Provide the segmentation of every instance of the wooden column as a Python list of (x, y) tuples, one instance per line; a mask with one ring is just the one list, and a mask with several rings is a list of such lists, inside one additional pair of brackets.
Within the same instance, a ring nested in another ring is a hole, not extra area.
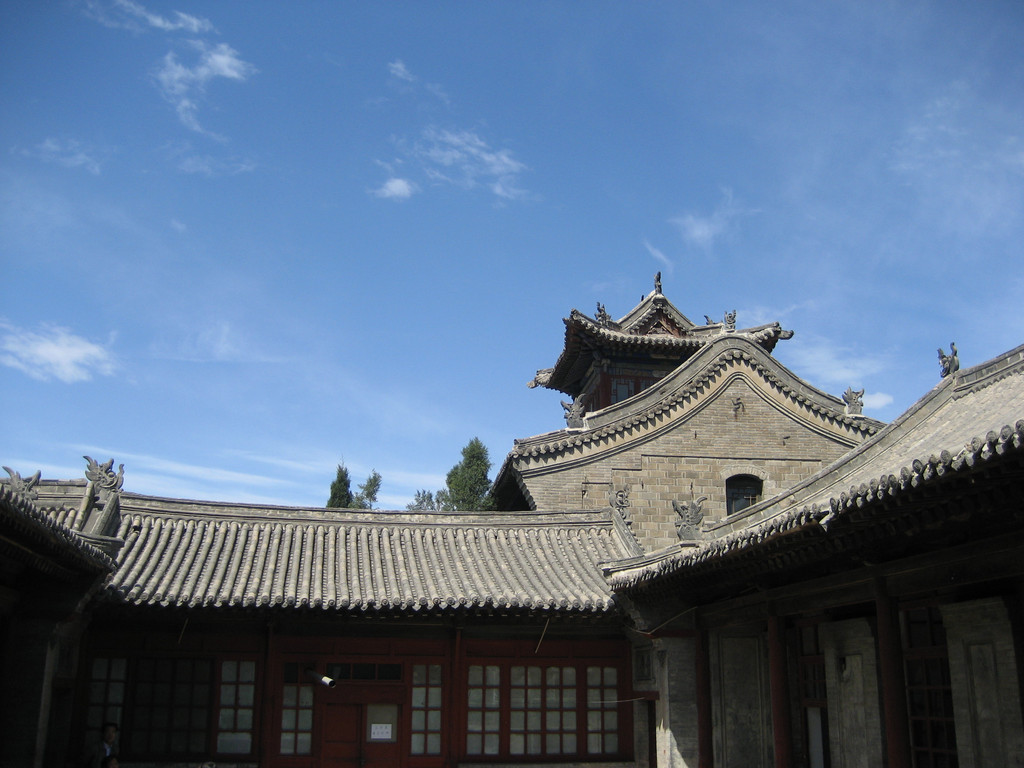
[(711, 683), (707, 631), (699, 629), (694, 633), (695, 653), (695, 672), (697, 715), (698, 768), (714, 768)]
[(468, 679), (464, 661), (463, 632), (461, 627), (455, 627), (452, 633), (449, 654), (449, 663), (443, 688), (445, 699), (444, 713), (447, 718), (447, 730), (442, 746), (442, 754), (445, 758), (445, 765), (456, 765), (458, 756), (465, 754), (466, 745), (465, 738), (459, 738), (466, 723), (466, 716), (465, 712), (467, 689), (461, 682)]
[(774, 761), (777, 768), (788, 768), (792, 763), (792, 739), (789, 695), (783, 620), (773, 615), (768, 617), (768, 635), (770, 690), (774, 751)]
[(878, 652), (882, 694), (883, 718), (886, 738), (887, 764), (890, 768), (911, 768), (905, 677), (903, 667), (902, 646), (897, 611), (882, 582), (878, 581), (875, 586)]
[(274, 743), (271, 735), (279, 721), (275, 723), (275, 712), (280, 719), (280, 711), (276, 706), (280, 697), (280, 692), (276, 690), (277, 679), (274, 673), (277, 667), (275, 627), (273, 620), (267, 620), (262, 651), (259, 700), (255, 737), (257, 740), (256, 749), (258, 764), (262, 766), (271, 762), (271, 756), (277, 754), (280, 745)]

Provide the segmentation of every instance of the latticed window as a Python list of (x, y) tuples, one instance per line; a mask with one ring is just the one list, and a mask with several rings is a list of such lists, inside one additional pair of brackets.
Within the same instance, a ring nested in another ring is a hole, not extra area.
[(617, 685), (618, 675), (616, 667), (607, 667), (589, 666), (587, 670), (587, 754), (615, 754), (618, 750), (618, 711), (619, 699)]
[(98, 657), (93, 660), (90, 672), (89, 690), (86, 723), (88, 730), (98, 732), (104, 723), (111, 722), (121, 725), (126, 692), (127, 672), (127, 660), (123, 658)]
[(282, 698), (280, 751), (282, 755), (307, 755), (312, 753), (313, 712), (314, 701), (312, 684), (304, 681), (300, 676), (299, 663), (288, 663), (284, 665)]
[(500, 748), (500, 716), (501, 668), (495, 665), (472, 665), (468, 671), (467, 734), (466, 750), (468, 755), (498, 755)]
[(248, 659), (205, 657), (135, 658), (95, 656), (89, 664), (89, 686), (86, 698), (86, 728), (96, 733), (104, 722), (119, 724), (125, 753), (145, 757), (207, 758), (210, 754), (243, 755), (253, 754), (255, 743), (255, 713), (257, 709), (257, 663)]
[(254, 721), (256, 664), (252, 661), (225, 660), (221, 664), (221, 677), (219, 697), (217, 752), (227, 754), (249, 754), (252, 750)]
[(727, 513), (731, 515), (757, 503), (761, 498), (763, 490), (763, 483), (761, 479), (752, 475), (741, 474), (733, 476), (726, 480)]
[(129, 747), (133, 753), (168, 755), (201, 754), (206, 750), (212, 689), (213, 665), (210, 659), (181, 658), (177, 659), (138, 659), (135, 673), (131, 728), (128, 733)]
[(523, 756), (534, 759), (578, 755), (608, 756), (619, 754), (620, 701), (618, 684), (620, 671), (614, 666), (540, 665), (500, 664), (469, 666), (469, 700), (467, 728), (467, 754)]
[(510, 670), (510, 741), (509, 752), (514, 755), (545, 755), (575, 754), (577, 750), (577, 688), (575, 667), (512, 666)]
[(913, 761), (915, 768), (957, 768), (958, 762), (954, 723), (951, 685), (945, 629), (938, 608), (931, 606), (906, 609), (902, 611), (905, 666)]
[(414, 755), (436, 755), (441, 753), (442, 672), (442, 665), (413, 664), (412, 670), (411, 709), (411, 739), (410, 752)]

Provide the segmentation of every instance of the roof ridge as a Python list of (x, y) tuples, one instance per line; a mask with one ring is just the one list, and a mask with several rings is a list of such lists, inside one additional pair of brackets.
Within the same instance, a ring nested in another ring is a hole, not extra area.
[[(628, 413), (602, 426), (577, 430), (565, 429), (540, 435), (567, 435), (560, 438), (526, 448), (524, 444), (531, 438), (517, 440), (509, 456), (534, 456), (561, 451), (585, 445), (625, 431), (640, 424), (653, 421), (665, 411), (698, 394), (733, 361), (741, 360), (748, 363), (784, 396), (814, 412), (840, 423), (856, 428), (869, 435), (876, 433), (884, 425), (872, 419), (848, 415), (838, 407), (830, 407), (800, 392), (788, 384), (769, 367), (754, 358), (752, 352), (726, 349), (710, 361), (679, 390), (658, 400), (645, 410), (638, 413)], [(838, 405), (841, 400), (806, 384), (807, 389)], [(640, 397), (664, 383), (664, 379), (659, 384), (644, 390), (633, 397)]]
[(993, 359), (956, 373), (956, 384), (952, 395), (953, 399), (959, 399), (968, 395), (973, 394), (1010, 376), (1017, 374), (1024, 373), (1024, 344)]

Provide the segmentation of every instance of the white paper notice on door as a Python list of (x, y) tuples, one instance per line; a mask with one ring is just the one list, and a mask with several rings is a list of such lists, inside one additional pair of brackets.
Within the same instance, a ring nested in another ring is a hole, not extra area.
[(373, 740), (390, 741), (392, 738), (392, 724), (388, 723), (383, 724), (375, 723), (371, 723), (370, 730), (370, 739)]

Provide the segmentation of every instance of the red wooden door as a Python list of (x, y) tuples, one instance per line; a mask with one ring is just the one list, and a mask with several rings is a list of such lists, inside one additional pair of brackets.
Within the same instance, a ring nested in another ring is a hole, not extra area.
[(399, 729), (400, 723), (400, 706), (396, 703), (365, 701), (356, 703), (328, 703), (324, 711), (323, 738), (321, 753), (321, 763), (326, 768), (394, 768), (403, 764)]

